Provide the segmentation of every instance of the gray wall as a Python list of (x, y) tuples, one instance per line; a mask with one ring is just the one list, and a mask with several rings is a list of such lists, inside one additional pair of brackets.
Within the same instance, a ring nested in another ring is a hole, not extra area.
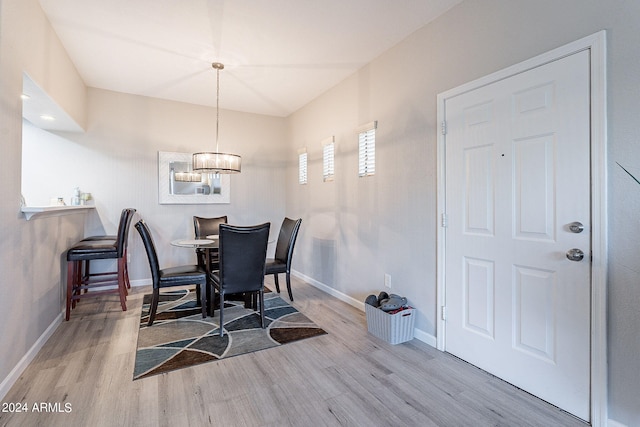
[[(134, 205), (149, 222), (162, 244), (190, 230), (187, 219), (197, 211), (213, 215), (226, 211), (236, 222), (247, 223), (264, 218), (277, 223), (283, 214), (304, 218), (293, 268), (357, 301), (383, 286), (383, 273), (391, 273), (395, 292), (407, 295), (419, 312), (418, 327), (425, 334), (435, 334), (436, 138), (436, 94), (603, 29), (608, 31), (609, 223), (610, 251), (608, 294), (609, 418), (630, 426), (640, 424), (640, 335), (640, 263), (639, 232), (640, 188), (614, 164), (618, 160), (640, 176), (640, 150), (638, 129), (640, 60), (639, 43), (640, 2), (632, 0), (467, 0), (413, 35), (286, 120), (227, 112), (221, 118), (221, 131), (243, 156), (244, 172), (232, 178), (232, 204), (226, 209), (220, 206), (166, 206), (157, 204), (156, 151), (190, 151), (209, 143), (212, 130), (211, 109), (91, 89), (86, 90), (41, 12), (37, 0), (0, 0), (0, 134), (2, 138), (0, 209), (0, 267), (3, 273), (0, 283), (0, 380), (4, 380), (61, 311), (61, 251), (82, 232), (83, 216), (56, 217), (27, 223), (19, 212), (22, 141), (21, 101), (22, 71), (26, 71), (87, 130), (86, 135), (44, 135), (42, 140), (54, 140), (64, 152), (77, 153), (83, 180), (71, 179), (61, 184), (68, 193), (76, 185), (96, 196), (97, 217), (90, 220), (90, 230), (114, 231), (120, 208)], [(370, 120), (379, 120), (377, 174), (373, 178), (357, 179), (355, 127)], [(336, 180), (330, 184), (321, 182), (321, 139), (336, 135)], [(297, 149), (305, 145), (309, 151), (309, 185), (297, 185)], [(136, 238), (132, 240), (132, 277), (139, 280), (148, 276)], [(167, 249), (161, 261), (173, 263), (189, 256), (177, 249)], [(104, 181), (104, 175), (117, 169), (115, 182)], [(289, 161), (286, 167), (277, 160), (284, 149)], [(259, 131), (240, 125), (248, 119)], [(282, 186), (265, 185), (273, 180)], [(31, 263), (36, 253), (39, 265)]]
[(45, 90), (79, 123), (84, 125), (86, 112), (84, 107), (85, 87), (42, 12), (37, 0), (5, 0), (0, 3), (0, 142), (2, 149), (0, 161), (0, 246), (0, 311), (2, 318), (0, 325), (0, 391), (4, 390), (8, 378), (24, 357), (59, 315), (63, 293), (61, 272), (63, 265), (61, 254), (69, 244), (81, 237), (84, 224), (83, 214), (48, 218), (35, 222), (27, 222), (20, 212), (21, 170), (21, 138), (22, 122), (21, 99), (23, 71), (37, 79)]
[[(207, 217), (227, 215), (230, 223), (247, 225), (270, 221), (272, 225), (271, 238), (276, 239), (285, 209), (284, 170), (279, 160), (284, 156), (285, 122), (282, 118), (220, 110), (220, 150), (242, 155), (242, 173), (231, 177), (231, 203), (190, 205), (158, 203), (158, 151), (189, 153), (215, 149), (215, 109), (211, 108), (90, 88), (87, 97), (88, 125), (85, 133), (50, 133), (26, 124), (23, 135), (25, 158), (41, 159), (23, 164), (23, 192), (28, 203), (33, 198), (46, 201), (58, 194), (68, 201), (74, 187), (79, 186), (82, 191), (92, 192), (97, 211), (89, 215), (86, 234), (115, 234), (121, 209), (132, 206), (138, 210), (137, 218), (144, 218), (152, 230), (162, 266), (194, 262), (194, 251), (170, 246), (170, 240), (194, 236), (192, 215)], [(139, 237), (133, 228), (129, 240), (131, 253), (130, 274), (133, 281), (150, 278), (148, 263)], [(31, 196), (44, 191), (39, 187), (47, 187), (43, 197)]]
[[(291, 166), (288, 175), (288, 213), (304, 218), (294, 264), (297, 271), (357, 300), (383, 289), (383, 275), (390, 272), (395, 293), (406, 295), (419, 312), (417, 327), (428, 336), (435, 334), (436, 310), (436, 263), (435, 252), (436, 226), (436, 94), (604, 29), (608, 37), (609, 235), (610, 239), (608, 297), (609, 418), (630, 426), (640, 424), (640, 277), (639, 212), (640, 188), (614, 164), (618, 160), (640, 176), (640, 131), (637, 126), (640, 103), (638, 93), (640, 70), (639, 40), (640, 2), (617, 0), (467, 0), (414, 34), (290, 117)], [(378, 120), (376, 175), (368, 178), (357, 178), (357, 157), (356, 126), (372, 120)], [(322, 183), (320, 141), (331, 134), (336, 136), (336, 181)], [(297, 185), (296, 149), (306, 146), (309, 154), (309, 185)]]

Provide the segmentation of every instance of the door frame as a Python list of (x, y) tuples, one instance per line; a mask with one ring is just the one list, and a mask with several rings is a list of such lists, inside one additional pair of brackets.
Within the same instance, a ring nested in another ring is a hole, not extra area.
[(608, 416), (607, 403), (607, 358), (606, 327), (607, 263), (608, 259), (607, 244), (607, 137), (606, 78), (606, 31), (603, 30), (525, 61), (449, 90), (437, 95), (437, 123), (442, 127), (438, 133), (437, 148), (437, 296), (436, 343), (439, 350), (444, 351), (446, 342), (444, 312), (446, 306), (445, 283), (445, 263), (446, 249), (445, 245), (446, 223), (446, 161), (445, 154), (446, 132), (446, 100), (451, 98), (584, 50), (590, 50), (590, 106), (591, 122), (590, 126), (591, 174), (591, 242), (592, 252), (591, 271), (590, 384), (591, 425), (606, 425)]

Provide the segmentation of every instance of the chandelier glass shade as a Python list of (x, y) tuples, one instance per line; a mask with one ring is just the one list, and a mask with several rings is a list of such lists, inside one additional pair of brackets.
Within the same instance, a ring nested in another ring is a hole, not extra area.
[(174, 176), (175, 181), (182, 182), (201, 182), (202, 180), (202, 175), (201, 173), (191, 172), (176, 172), (175, 171)]
[(241, 170), (241, 158), (239, 155), (215, 152), (199, 152), (193, 154), (192, 163), (194, 171), (213, 173), (239, 173)]
[(212, 66), (216, 71), (216, 148), (215, 152), (201, 152), (193, 153), (192, 158), (192, 168), (195, 173), (211, 173), (228, 174), (241, 172), (241, 157), (238, 155), (219, 152), (219, 90), (220, 86), (219, 81), (219, 76), (220, 70), (224, 69), (224, 65), (220, 63), (212, 63)]

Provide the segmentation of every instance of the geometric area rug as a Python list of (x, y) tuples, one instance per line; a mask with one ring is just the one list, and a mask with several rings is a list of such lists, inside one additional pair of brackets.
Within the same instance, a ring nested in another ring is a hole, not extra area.
[(265, 329), (261, 329), (259, 312), (244, 307), (244, 301), (225, 301), (224, 322), (225, 335), (221, 338), (219, 334), (219, 314), (217, 306), (214, 317), (202, 318), (201, 309), (196, 303), (195, 289), (161, 292), (155, 321), (151, 327), (147, 327), (151, 294), (144, 296), (137, 347), (133, 379), (135, 380), (183, 368), (282, 345), (307, 338), (326, 334), (326, 332), (274, 293), (265, 288)]

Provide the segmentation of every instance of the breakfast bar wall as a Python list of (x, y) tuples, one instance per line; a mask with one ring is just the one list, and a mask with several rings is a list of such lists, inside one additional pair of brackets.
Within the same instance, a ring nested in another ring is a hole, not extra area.
[(0, 200), (0, 272), (0, 312), (4, 314), (0, 327), (0, 396), (3, 396), (55, 328), (61, 317), (62, 298), (61, 275), (62, 266), (61, 255), (68, 245), (82, 236), (87, 215), (85, 209), (69, 215), (43, 217), (27, 221), (21, 211), (22, 137), (22, 101), (20, 97), (25, 73), (32, 77), (81, 128), (86, 126), (86, 87), (43, 13), (37, 0), (2, 0), (0, 5), (0, 130), (2, 149), (0, 160)]

